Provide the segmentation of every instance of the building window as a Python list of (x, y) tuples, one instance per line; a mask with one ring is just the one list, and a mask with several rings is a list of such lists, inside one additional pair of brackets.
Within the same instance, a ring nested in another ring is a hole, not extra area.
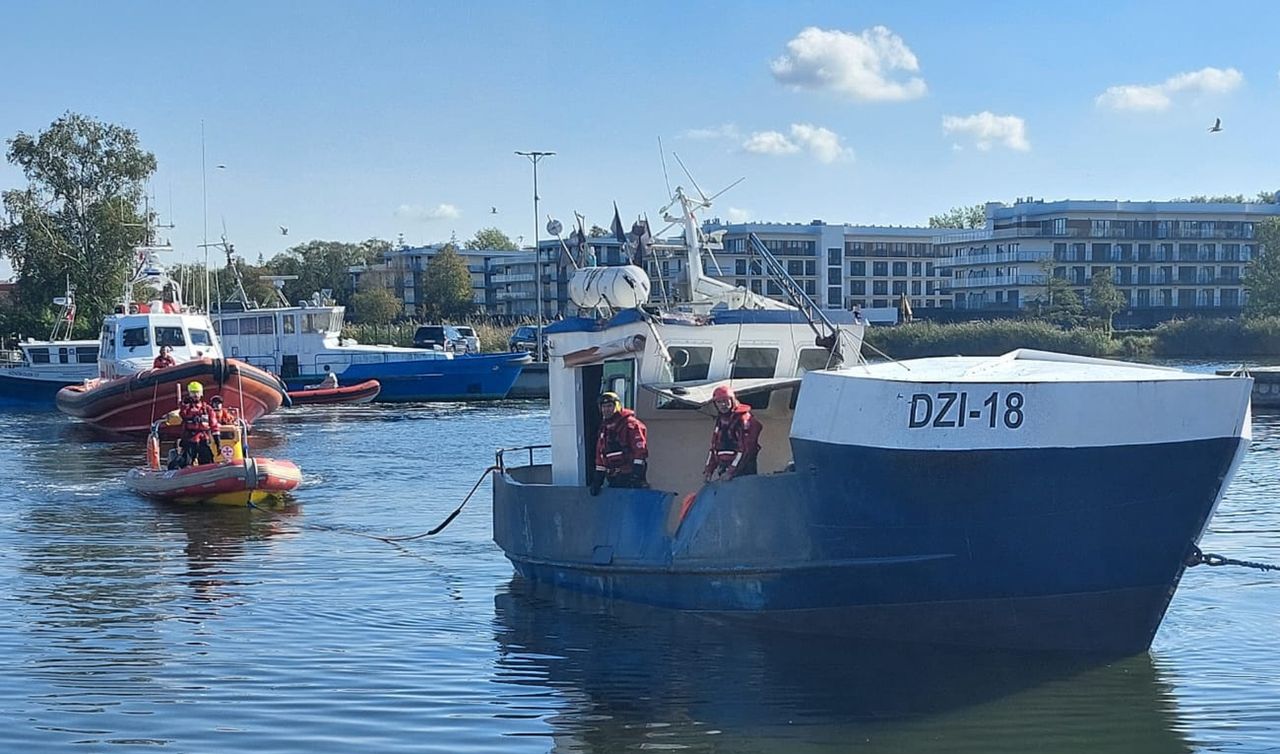
[(828, 307), (841, 307), (842, 293), (840, 286), (828, 286), (827, 303)]
[(892, 274), (897, 277), (905, 277), (907, 274), (907, 262), (894, 262), (892, 266)]
[(852, 261), (849, 265), (849, 272), (850, 276), (858, 277), (862, 277), (866, 275), (866, 265), (865, 261)]
[(873, 283), (873, 295), (888, 295), (888, 281), (882, 280), (875, 280)]
[(842, 262), (842, 250), (839, 248), (827, 248), (827, 255), (828, 259), (827, 262), (828, 266), (840, 266)]
[(747, 274), (747, 260), (744, 258), (739, 258), (735, 260), (735, 275), (744, 276)]
[(864, 296), (866, 292), (866, 284), (865, 280), (849, 280), (849, 291), (850, 295), (860, 296)]
[(878, 261), (873, 263), (873, 276), (884, 277), (888, 276), (888, 263)]

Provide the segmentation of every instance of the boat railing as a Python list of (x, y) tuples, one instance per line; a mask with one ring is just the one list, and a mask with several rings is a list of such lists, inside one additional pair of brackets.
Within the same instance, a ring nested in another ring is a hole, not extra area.
[(506, 453), (527, 453), (528, 467), (534, 466), (534, 457), (535, 451), (549, 451), (552, 445), (546, 444), (542, 445), (532, 445), (497, 449), (495, 456), (495, 465), (500, 473), (505, 473), (507, 469), (507, 464)]

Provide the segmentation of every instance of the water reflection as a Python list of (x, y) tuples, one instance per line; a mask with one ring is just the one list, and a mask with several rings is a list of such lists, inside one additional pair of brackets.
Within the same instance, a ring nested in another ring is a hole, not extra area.
[(1185, 752), (1191, 748), (1183, 738), (1170, 692), (1145, 654), (1110, 664), (1084, 659), (899, 646), (876, 646), (761, 632), (691, 616), (608, 603), (515, 579), (495, 597), (495, 638), (499, 648), (495, 678), (499, 683), (528, 687), (529, 694), (507, 698), (512, 715), (537, 715), (549, 726), (557, 751), (610, 752), (644, 747), (704, 751), (844, 751), (855, 745), (861, 751), (998, 751)]

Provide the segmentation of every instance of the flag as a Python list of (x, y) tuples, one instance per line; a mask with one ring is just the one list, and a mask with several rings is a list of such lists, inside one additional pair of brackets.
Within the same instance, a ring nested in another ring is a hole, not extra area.
[(632, 234), (635, 240), (635, 247), (632, 258), (632, 262), (635, 266), (646, 269), (649, 254), (649, 250), (653, 240), (651, 234), (648, 221), (645, 217), (643, 220), (639, 220), (633, 225)]
[(910, 303), (905, 292), (901, 296), (899, 306), (901, 321), (905, 323), (911, 322), (913, 318), (913, 314)]

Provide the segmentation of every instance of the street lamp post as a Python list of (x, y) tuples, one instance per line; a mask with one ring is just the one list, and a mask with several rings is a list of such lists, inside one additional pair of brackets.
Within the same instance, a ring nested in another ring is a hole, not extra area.
[(543, 313), (542, 276), (542, 265), (539, 230), (539, 204), (537, 169), (538, 162), (542, 159), (557, 153), (549, 151), (516, 151), (515, 154), (528, 158), (533, 165), (533, 197), (535, 221), (535, 277), (537, 304), (536, 343), (535, 353), (539, 359), (545, 359), (546, 355), (543, 347)]

